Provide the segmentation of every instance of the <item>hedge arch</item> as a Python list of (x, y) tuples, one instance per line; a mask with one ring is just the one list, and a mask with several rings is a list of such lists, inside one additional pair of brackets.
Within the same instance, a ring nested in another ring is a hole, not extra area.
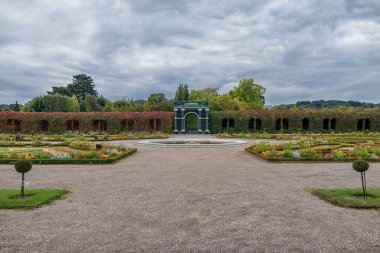
[(285, 130), (289, 130), (289, 119), (287, 118), (277, 118), (276, 121), (276, 130), (281, 131)]
[(222, 120), (222, 129), (227, 129), (228, 127), (228, 120), (229, 119), (225, 118), (223, 119)]
[(80, 128), (79, 127), (80, 125), (78, 120), (67, 120), (66, 123), (66, 131), (79, 131)]
[(92, 130), (97, 132), (98, 131), (107, 131), (107, 122), (105, 120), (101, 120), (97, 119), (92, 121)]
[(357, 122), (357, 129), (358, 131), (371, 130), (370, 123), (370, 119), (366, 118), (368, 119), (359, 119)]
[(45, 132), (49, 131), (49, 127), (50, 125), (48, 120), (41, 120), (38, 122), (39, 128), (39, 129), (41, 132)]
[(248, 122), (248, 129), (251, 131), (260, 131), (262, 126), (262, 122), (261, 119), (257, 118), (250, 118)]
[(327, 130), (325, 131), (331, 130), (335, 130), (337, 125), (337, 121), (336, 118), (325, 118), (323, 121), (323, 130)]
[(310, 127), (309, 124), (309, 118), (303, 118), (302, 121), (302, 130), (307, 131), (308, 131)]
[(124, 119), (120, 121), (120, 131), (124, 132), (127, 131), (127, 120)]
[(21, 131), (21, 121), (19, 120), (8, 119), (6, 124), (7, 126), (12, 127), (14, 132), (18, 132)]
[(135, 121), (133, 120), (127, 120), (127, 123), (128, 129), (126, 130), (131, 131), (135, 131)]

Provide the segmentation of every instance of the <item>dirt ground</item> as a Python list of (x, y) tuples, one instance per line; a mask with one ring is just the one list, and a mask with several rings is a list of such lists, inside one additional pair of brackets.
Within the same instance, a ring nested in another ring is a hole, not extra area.
[[(50, 205), (29, 211), (11, 210), (0, 210), (0, 252), (7, 252), (380, 252), (380, 210), (357, 210), (337, 207), (324, 202), (310, 193), (311, 188), (350, 187), (360, 187), (360, 175), (352, 170), (350, 163), (298, 163), (279, 164), (262, 162), (244, 151), (244, 147), (205, 148), (199, 149), (162, 148), (138, 146), (138, 153), (112, 165), (36, 165), (26, 176), (30, 188), (66, 188), (72, 192), (65, 199), (56, 201)], [(11, 165), (0, 165), (0, 188), (18, 188), (21, 178)], [(368, 186), (380, 187), (380, 164), (372, 164), (367, 174)], [(131, 146), (137, 146), (136, 141), (126, 141)]]

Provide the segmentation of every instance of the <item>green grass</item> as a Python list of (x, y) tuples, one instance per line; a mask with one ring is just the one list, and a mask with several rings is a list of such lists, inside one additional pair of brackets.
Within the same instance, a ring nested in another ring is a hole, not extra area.
[(0, 209), (27, 209), (36, 208), (46, 204), (48, 204), (57, 199), (61, 197), (69, 191), (62, 189), (37, 189), (25, 190), (25, 198), (20, 198), (20, 189), (0, 189)]
[(326, 201), (334, 205), (343, 207), (358, 208), (380, 208), (380, 188), (371, 188), (367, 189), (368, 198), (363, 198), (363, 194), (362, 189), (348, 189), (342, 188), (344, 189), (313, 189), (313, 194)]

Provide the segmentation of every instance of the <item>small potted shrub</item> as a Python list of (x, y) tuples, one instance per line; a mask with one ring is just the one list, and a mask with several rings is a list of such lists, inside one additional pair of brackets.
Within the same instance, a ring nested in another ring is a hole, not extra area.
[(15, 164), (15, 170), (20, 173), (22, 174), (22, 179), (21, 192), (20, 197), (22, 198), (25, 196), (24, 191), (24, 185), (25, 177), (25, 173), (29, 172), (32, 168), (32, 163), (30, 160), (24, 159), (20, 159), (22, 160), (18, 160)]
[(366, 181), (365, 172), (368, 170), (369, 166), (368, 162), (364, 160), (360, 159), (359, 160), (355, 160), (353, 163), (353, 169), (356, 171), (361, 173), (361, 177), (363, 193), (363, 197), (365, 198), (367, 197), (366, 188)]

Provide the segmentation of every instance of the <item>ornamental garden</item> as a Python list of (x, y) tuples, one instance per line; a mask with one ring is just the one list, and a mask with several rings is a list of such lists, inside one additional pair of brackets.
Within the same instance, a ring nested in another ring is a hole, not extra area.
[[(24, 174), (31, 169), (29, 164), (110, 164), (134, 154), (138, 149), (127, 146), (128, 140), (169, 138), (171, 134), (213, 134), (220, 138), (234, 138), (257, 139), (257, 143), (244, 148), (246, 152), (259, 159), (269, 162), (354, 162), (363, 165), (364, 170), (358, 169), (361, 173), (365, 200), (357, 201), (358, 189), (352, 190), (331, 189), (326, 191), (314, 188), (313, 193), (319, 197), (335, 204), (339, 202), (343, 206), (362, 208), (380, 208), (377, 202), (380, 197), (379, 189), (366, 188), (365, 171), (367, 162), (380, 162), (380, 109), (359, 109), (345, 108), (316, 110), (318, 109), (287, 108), (263, 109), (265, 88), (253, 83), (253, 79), (240, 81), (239, 86), (227, 95), (219, 95), (214, 92), (209, 101), (210, 89), (191, 91), (190, 95), (204, 97), (203, 102), (190, 102), (187, 85), (180, 85), (176, 94), (179, 99), (173, 103), (172, 111), (164, 111), (159, 108), (171, 108), (168, 101), (163, 99), (163, 94), (152, 94), (143, 107), (149, 111), (118, 111), (110, 110), (120, 103), (108, 101), (108, 107), (104, 106), (103, 111), (89, 111), (92, 100), (85, 101), (86, 95), (82, 96), (82, 103), (87, 109), (83, 111), (54, 112), (44, 111), (23, 112), (9, 111), (0, 112), (0, 164), (15, 164), (17, 170), (19, 164), (27, 165), (27, 169), (22, 174), (22, 193), (24, 188)], [(10, 206), (9, 198), (16, 198), (18, 192), (7, 190), (0, 191), (0, 208), (33, 208), (49, 202), (69, 192), (64, 189), (41, 189), (28, 192), (32, 196), (44, 196), (42, 201), (37, 201), (35, 205), (27, 203), (28, 194), (21, 194), (23, 205), (14, 200)], [(37, 110), (44, 99), (62, 99), (61, 95), (55, 94), (37, 98), (23, 108)], [(245, 101), (244, 97), (250, 97), (244, 94), (246, 85), (253, 92), (260, 88), (255, 100)], [(237, 103), (231, 107), (236, 109), (211, 110), (219, 103), (229, 108), (230, 102)], [(348, 203), (338, 200), (352, 198)], [(90, 108), (99, 109), (99, 104)], [(65, 102), (72, 100), (65, 96)], [(93, 101), (105, 100), (100, 97)]]

